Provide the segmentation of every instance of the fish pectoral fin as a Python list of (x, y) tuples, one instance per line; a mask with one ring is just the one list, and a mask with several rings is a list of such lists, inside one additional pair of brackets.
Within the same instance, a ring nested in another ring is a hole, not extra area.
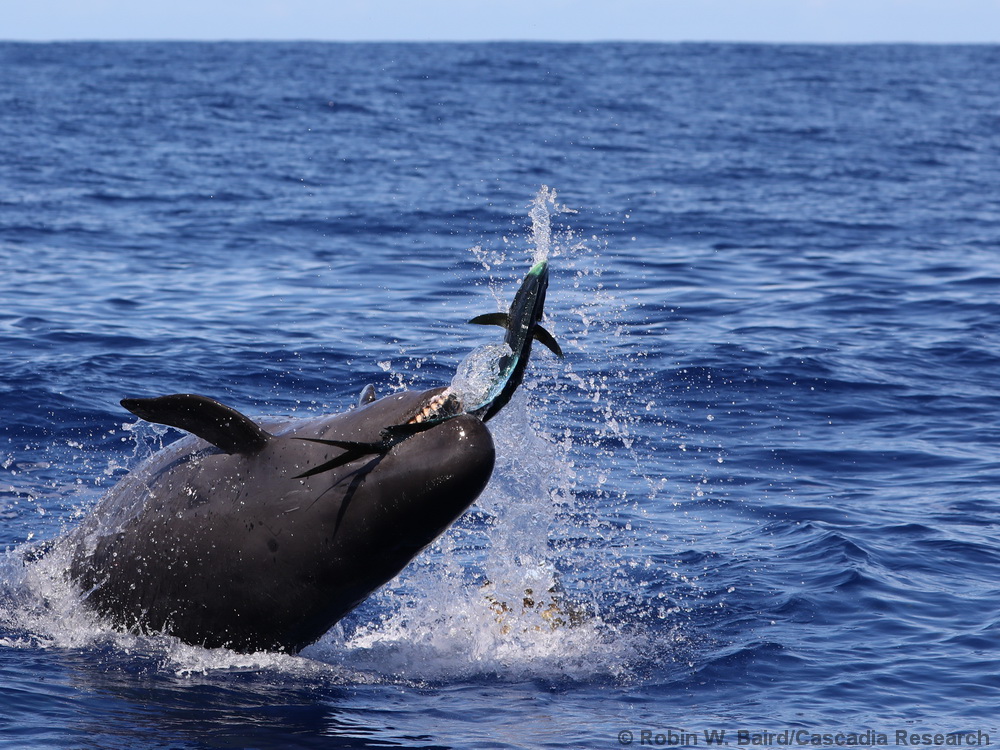
[[(508, 313), (502, 312), (495, 313), (488, 313), (477, 316), (468, 321), (470, 324), (487, 325), (496, 325), (509, 330), (510, 322), (510, 317)], [(536, 324), (534, 328), (533, 338), (546, 347), (561, 359), (564, 355), (554, 336), (540, 325)]]
[(563, 358), (563, 353), (559, 345), (553, 335), (545, 329), (539, 325), (536, 325), (533, 335), (534, 339), (546, 347), (558, 357)]
[(229, 454), (252, 454), (263, 450), (271, 436), (252, 420), (238, 411), (207, 397), (190, 394), (174, 394), (155, 398), (125, 398), (120, 403), (124, 408), (144, 420), (177, 428), (193, 434)]
[(479, 315), (469, 320), (467, 323), (481, 325), (496, 325), (506, 329), (509, 328), (510, 318), (508, 313), (502, 312), (497, 312), (493, 313), (488, 313)]

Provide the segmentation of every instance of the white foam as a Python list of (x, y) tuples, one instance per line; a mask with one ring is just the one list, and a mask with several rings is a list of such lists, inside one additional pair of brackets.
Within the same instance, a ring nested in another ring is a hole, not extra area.
[(84, 604), (83, 596), (66, 575), (69, 562), (67, 554), (56, 548), (40, 560), (24, 564), (21, 549), (7, 553), (0, 563), (0, 627), (7, 634), (0, 639), (0, 647), (23, 649), (86, 650), (105, 652), (104, 660), (113, 664), (116, 658), (124, 663), (142, 661), (151, 663), (155, 669), (170, 672), (181, 679), (220, 673), (271, 671), (305, 677), (316, 677), (339, 683), (357, 683), (369, 679), (366, 675), (348, 671), (335, 665), (277, 652), (240, 653), (224, 648), (209, 649), (187, 644), (169, 635), (122, 632), (111, 627)]

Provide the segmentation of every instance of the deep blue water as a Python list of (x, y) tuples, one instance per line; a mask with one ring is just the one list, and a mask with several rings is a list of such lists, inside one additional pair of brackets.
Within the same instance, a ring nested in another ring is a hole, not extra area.
[[(219, 44), (0, 44), (0, 548), (0, 746), (22, 748), (619, 747), (619, 731), (669, 741), (674, 733), (752, 731), (863, 732), (941, 732), (968, 744), (985, 731), (1000, 744), (1000, 202), (1000, 47), (936, 46)], [(213, 396), (256, 416), (345, 410), (368, 381), (381, 391), (446, 384), (464, 355), (491, 335), (462, 321), (505, 303), (537, 251), (551, 257), (548, 318), (568, 357), (563, 363), (537, 351), (521, 395), (494, 424), (500, 456), (492, 485), (470, 513), (396, 580), (299, 657), (235, 654), (117, 633), (90, 617), (56, 572), (22, 564), (20, 550), (72, 526), (114, 481), (173, 434), (139, 424), (117, 405), (120, 397), (187, 391)], [(494, 606), (557, 582), (576, 625), (554, 628), (536, 607), (497, 616)]]

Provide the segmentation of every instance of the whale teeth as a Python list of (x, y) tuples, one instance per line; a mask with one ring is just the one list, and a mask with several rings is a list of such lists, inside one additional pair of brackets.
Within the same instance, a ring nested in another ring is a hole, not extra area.
[(432, 418), (443, 418), (460, 414), (462, 410), (461, 399), (453, 392), (446, 390), (430, 399), (415, 416), (409, 420), (407, 424), (420, 424)]

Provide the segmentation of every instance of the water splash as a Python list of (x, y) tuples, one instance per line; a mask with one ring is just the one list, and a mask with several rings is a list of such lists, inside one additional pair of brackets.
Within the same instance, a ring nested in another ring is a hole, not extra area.
[[(109, 648), (126, 655), (139, 653), (180, 676), (256, 668), (301, 673), (304, 663), (317, 664), (328, 680), (361, 682), (446, 680), (454, 677), (494, 675), (507, 679), (626, 679), (644, 659), (669, 660), (683, 649), (683, 628), (664, 628), (662, 620), (678, 617), (679, 607), (634, 573), (650, 563), (634, 557), (635, 535), (629, 521), (618, 517), (622, 508), (635, 503), (637, 486), (654, 495), (660, 491), (641, 469), (635, 440), (638, 417), (629, 404), (642, 355), (632, 350), (620, 315), (627, 305), (605, 284), (599, 239), (582, 240), (558, 219), (574, 212), (558, 204), (555, 190), (541, 188), (529, 210), (532, 224), (524, 252), (510, 253), (508, 238), (500, 249), (472, 249), (493, 276), (498, 301), (504, 278), (520, 277), (527, 264), (555, 258), (549, 297), (550, 327), (569, 356), (563, 363), (539, 348), (525, 383), (502, 413), (490, 423), (499, 455), (494, 478), (471, 512), (398, 577), (301, 657), (246, 655), (189, 647), (168, 636), (140, 636), (114, 632), (90, 613), (62, 574), (65, 564), (50, 556), (24, 570), (8, 560), (2, 573), (5, 616), (0, 621), (5, 646)], [(472, 392), (493, 379), (488, 367), (498, 359), (495, 346), (475, 351), (459, 369), (453, 386)], [(136, 447), (130, 465), (162, 446), (164, 430), (142, 423), (124, 428)], [(615, 362), (589, 362), (594, 351), (619, 353)], [(641, 623), (651, 615), (660, 619), (655, 638)], [(109, 465), (109, 476), (122, 470)], [(395, 372), (394, 362), (382, 367)]]
[(534, 251), (532, 257), (532, 265), (552, 257), (554, 248), (552, 234), (552, 219), (561, 214), (574, 214), (576, 211), (558, 203), (556, 191), (543, 185), (532, 202), (529, 213), (532, 224), (531, 231), (531, 240), (534, 246)]
[(507, 343), (485, 345), (476, 348), (460, 363), (450, 385), (450, 390), (460, 399), (460, 403), (469, 406), (485, 403), (500, 378), (500, 362), (503, 357), (511, 355), (512, 351)]
[[(499, 456), (492, 480), (471, 511), (397, 578), (308, 652), (316, 658), (392, 679), (437, 680), (489, 675), (502, 679), (602, 680), (628, 678), (642, 661), (669, 661), (687, 649), (683, 628), (664, 627), (663, 619), (683, 617), (682, 608), (661, 593), (643, 591), (634, 574), (630, 527), (616, 520), (616, 506), (633, 501), (635, 483), (653, 493), (635, 450), (635, 418), (621, 385), (635, 378), (629, 371), (641, 358), (628, 354), (612, 365), (586, 362), (588, 351), (604, 351), (627, 337), (619, 318), (626, 305), (602, 285), (599, 252), (554, 219), (574, 212), (558, 204), (555, 191), (543, 186), (530, 206), (530, 263), (557, 257), (547, 308), (556, 336), (569, 346), (570, 355), (564, 363), (539, 350), (532, 359), (527, 380), (506, 408), (490, 424)], [(496, 351), (484, 346), (464, 360), (453, 384), (471, 391), (490, 381)], [(490, 274), (501, 275), (509, 263), (514, 277), (524, 272), (525, 254), (511, 255), (509, 238), (492, 254), (480, 244), (471, 251)], [(494, 278), (491, 285), (501, 307), (509, 298)], [(658, 618), (656, 641), (640, 620)], [(589, 465), (595, 452), (604, 466)]]
[(356, 684), (372, 681), (369, 675), (311, 659), (277, 652), (240, 653), (223, 648), (208, 649), (187, 644), (172, 636), (160, 634), (139, 634), (115, 630), (85, 605), (80, 593), (64, 573), (69, 565), (68, 550), (56, 548), (39, 560), (25, 565), (23, 556), (27, 547), (8, 551), (0, 560), (0, 648), (61, 651), (78, 650), (100, 652), (104, 668), (128, 672), (147, 670), (185, 680), (198, 676), (221, 674), (269, 672), (337, 684)]

